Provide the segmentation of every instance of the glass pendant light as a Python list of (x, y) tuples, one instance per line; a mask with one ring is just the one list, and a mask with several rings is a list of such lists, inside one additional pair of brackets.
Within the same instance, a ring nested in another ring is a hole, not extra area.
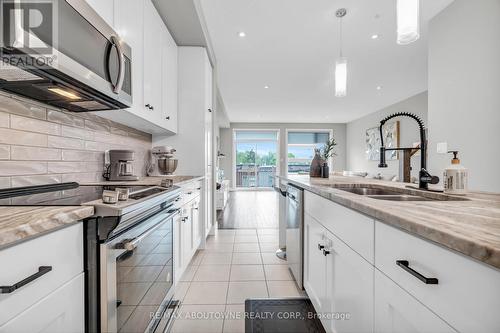
[(335, 97), (345, 97), (347, 93), (347, 58), (343, 57), (342, 50), (342, 19), (346, 14), (346, 8), (342, 8), (337, 10), (336, 15), (340, 20), (340, 52), (339, 57), (336, 61), (335, 72)]
[(397, 0), (397, 43), (401, 45), (409, 44), (419, 39), (420, 35), (419, 16), (419, 0)]

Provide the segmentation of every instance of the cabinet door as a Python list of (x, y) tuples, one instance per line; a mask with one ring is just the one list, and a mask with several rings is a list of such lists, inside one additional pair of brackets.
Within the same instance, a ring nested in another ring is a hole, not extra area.
[(373, 281), (374, 267), (367, 261), (338, 238), (331, 233), (327, 232), (326, 250), (325, 254), (327, 259), (327, 294), (329, 298), (327, 302), (331, 313), (335, 313), (338, 317), (328, 321), (325, 320), (324, 325), (330, 328), (326, 330), (338, 333), (349, 332), (353, 332), (360, 333), (373, 331)]
[(161, 122), (162, 126), (173, 133), (177, 132), (178, 86), (177, 88), (178, 72), (177, 66), (178, 58), (177, 45), (171, 36), (165, 25), (163, 25), (162, 42), (161, 49), (162, 47), (162, 117)]
[(201, 228), (199, 216), (199, 206), (200, 202), (199, 198), (193, 200), (193, 202), (191, 210), (192, 229), (193, 237), (193, 252), (195, 252), (199, 246), (201, 241)]
[(173, 239), (174, 243), (173, 244), (174, 271), (174, 278), (176, 282), (179, 281), (183, 271), (183, 247), (182, 249), (183, 239), (182, 220), (181, 216), (182, 212), (181, 210), (181, 214), (177, 214), (174, 218), (173, 225), (174, 238)]
[(84, 332), (84, 274), (82, 273), (71, 280), (5, 324), (0, 327), (0, 332), (5, 333), (18, 333), (30, 332), (34, 333), (41, 332), (54, 333), (75, 332)]
[(326, 304), (327, 302), (327, 294), (326, 285), (327, 273), (326, 266), (327, 260), (320, 248), (325, 245), (325, 228), (307, 214), (305, 214), (304, 235), (304, 287), (318, 313), (329, 310)]
[(456, 332), (453, 328), (419, 302), (382, 273), (375, 269), (375, 300), (374, 304), (375, 314), (375, 326), (374, 331), (378, 333), (397, 333), (401, 332), (424, 333), (431, 333)]
[(131, 112), (145, 119), (150, 116), (151, 111), (144, 107), (144, 52), (144, 4), (145, 0), (115, 0), (114, 12), (115, 20), (115, 30), (119, 33), (121, 38), (129, 44), (132, 50), (132, 86), (133, 104), (131, 108), (119, 112)]
[(160, 122), (162, 113), (162, 54), (161, 56), (162, 35), (164, 32), (164, 25), (158, 13), (154, 7), (151, 1), (146, 0), (144, 3), (144, 100), (145, 108), (149, 120), (156, 122)]
[(183, 250), (183, 266), (188, 265), (191, 258), (192, 257), (193, 241), (192, 221), (191, 214), (190, 204), (188, 204), (183, 207), (182, 212), (183, 210), (182, 217), (182, 232), (183, 236), (182, 240), (183, 242), (182, 246)]
[(106, 23), (112, 27), (114, 27), (114, 0), (86, 0), (89, 5), (106, 21)]

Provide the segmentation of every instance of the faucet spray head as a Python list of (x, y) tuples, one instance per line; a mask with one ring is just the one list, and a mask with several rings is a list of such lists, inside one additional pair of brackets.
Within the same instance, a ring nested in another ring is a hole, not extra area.
[(380, 163), (378, 165), (379, 168), (386, 168), (389, 166), (386, 163), (386, 148), (382, 146), (381, 148), (380, 146)]

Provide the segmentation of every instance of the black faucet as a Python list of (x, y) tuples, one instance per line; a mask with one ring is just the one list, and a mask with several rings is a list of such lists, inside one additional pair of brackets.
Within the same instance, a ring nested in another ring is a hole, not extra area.
[[(397, 150), (404, 151), (406, 156), (409, 156), (407, 160), (409, 164), (410, 157), (415, 149), (420, 149), (421, 157), (421, 168), (419, 172), (419, 189), (428, 190), (428, 184), (437, 184), (439, 181), (439, 177), (430, 175), (426, 169), (427, 167), (427, 145), (426, 130), (423, 121), (417, 116), (413, 114), (405, 112), (399, 112), (388, 116), (380, 121), (380, 126), (379, 128), (381, 141), (380, 154), (380, 162), (378, 166), (381, 168), (387, 168), (385, 152)], [(384, 144), (383, 127), (386, 122), (391, 119), (400, 116), (405, 116), (413, 119), (419, 124), (420, 138), (420, 148), (385, 148)], [(408, 164), (408, 170), (412, 169)]]

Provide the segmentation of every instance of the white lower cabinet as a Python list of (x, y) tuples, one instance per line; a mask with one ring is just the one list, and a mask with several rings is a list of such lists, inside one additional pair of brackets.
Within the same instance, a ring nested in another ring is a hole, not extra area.
[(48, 333), (69, 333), (84, 332), (84, 274), (82, 273), (71, 280), (8, 322), (4, 325), (0, 327), (0, 332), (5, 333), (24, 333), (28, 332), (33, 333), (43, 332)]
[(306, 213), (305, 218), (305, 249), (304, 286), (316, 310), (319, 314), (325, 330), (329, 332), (372, 332), (373, 322), (373, 266), (331, 233), (317, 221)]
[(434, 333), (457, 332), (440, 318), (400, 287), (382, 273), (377, 270), (375, 272), (375, 300), (374, 304), (375, 314), (375, 333), (400, 333), (404, 332), (413, 333)]

